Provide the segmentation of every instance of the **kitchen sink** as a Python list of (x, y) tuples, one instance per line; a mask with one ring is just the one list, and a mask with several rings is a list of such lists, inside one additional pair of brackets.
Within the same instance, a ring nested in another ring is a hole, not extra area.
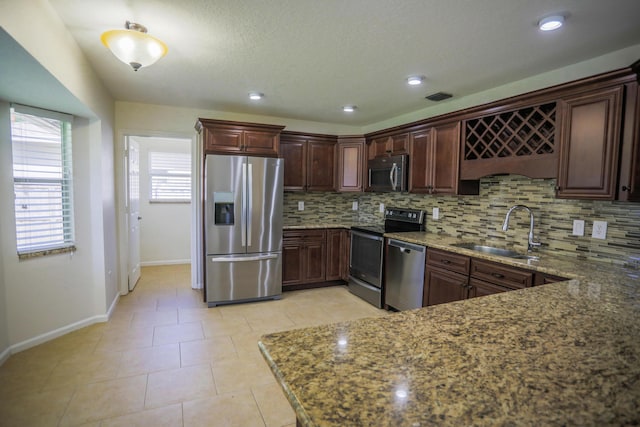
[(530, 255), (522, 254), (518, 252), (512, 250), (499, 248), (471, 243), (461, 243), (457, 244), (453, 244), (452, 246), (471, 250), (484, 253), (516, 259), (531, 260), (536, 260), (540, 257)]

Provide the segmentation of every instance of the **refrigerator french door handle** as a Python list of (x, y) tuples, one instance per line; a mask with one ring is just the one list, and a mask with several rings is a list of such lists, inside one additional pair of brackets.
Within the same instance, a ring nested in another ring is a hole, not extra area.
[(253, 211), (253, 171), (252, 164), (248, 162), (248, 172), (247, 193), (248, 205), (247, 218), (247, 239), (246, 246), (249, 247), (252, 245), (252, 233)]
[(247, 164), (243, 162), (242, 167), (242, 181), (241, 185), (242, 187), (241, 218), (241, 246), (246, 247), (247, 245), (246, 227), (247, 217), (247, 199), (245, 194), (247, 187)]
[(248, 257), (228, 256), (223, 256), (209, 258), (211, 262), (242, 262), (259, 261), (273, 259), (275, 259), (279, 256), (276, 254), (270, 254), (266, 255), (260, 255)]

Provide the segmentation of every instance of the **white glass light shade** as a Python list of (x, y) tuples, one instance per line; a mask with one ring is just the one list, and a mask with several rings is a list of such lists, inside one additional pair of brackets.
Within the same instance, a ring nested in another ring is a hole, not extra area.
[(554, 16), (550, 16), (543, 19), (539, 21), (539, 29), (543, 31), (551, 31), (559, 28), (563, 25), (564, 21), (564, 17), (559, 15)]
[(424, 82), (424, 77), (422, 76), (411, 76), (407, 78), (407, 83), (410, 85), (414, 86), (422, 84), (423, 80)]
[(161, 41), (143, 32), (133, 30), (123, 29), (121, 30), (111, 30), (106, 32), (101, 35), (101, 40), (104, 45), (109, 48), (116, 57), (123, 62), (132, 66), (135, 71), (142, 67), (150, 66), (167, 53), (168, 49), (166, 45)]

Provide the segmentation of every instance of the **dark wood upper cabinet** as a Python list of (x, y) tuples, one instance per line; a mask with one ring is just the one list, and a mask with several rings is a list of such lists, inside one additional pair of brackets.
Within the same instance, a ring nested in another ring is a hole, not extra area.
[(282, 132), (280, 139), (280, 155), (284, 160), (284, 191), (335, 191), (335, 186), (336, 143), (338, 138), (325, 135), (307, 135), (295, 132)]
[(376, 136), (368, 139), (367, 144), (368, 153), (367, 158), (370, 159), (395, 155), (405, 154), (409, 153), (409, 132), (403, 132), (395, 134)]
[(343, 138), (338, 138), (338, 143), (337, 147), (338, 153), (337, 178), (337, 191), (342, 192), (362, 192), (364, 188), (364, 178), (365, 160), (364, 155), (365, 143), (364, 137), (345, 137)]
[(479, 194), (479, 181), (467, 181), (461, 182), (459, 176), (460, 130), (460, 122), (455, 122), (435, 126), (410, 133), (410, 165), (409, 169), (411, 176), (409, 186), (409, 191), (415, 193), (442, 194)]
[(626, 93), (621, 157), (620, 166), (620, 176), (617, 191), (617, 199), (623, 201), (631, 201), (636, 202), (640, 201), (640, 85), (635, 81), (627, 84), (625, 88)]
[(311, 140), (308, 142), (307, 157), (307, 191), (335, 191), (335, 170), (336, 148), (336, 140), (331, 140), (315, 141)]
[(279, 147), (279, 137), (284, 126), (268, 125), (198, 118), (196, 129), (201, 135), (205, 154), (242, 154), (265, 157), (278, 157)]
[(560, 156), (556, 196), (559, 198), (613, 200), (616, 194), (616, 183), (620, 142), (621, 112), (623, 96), (623, 86), (616, 86), (566, 98), (560, 101)]

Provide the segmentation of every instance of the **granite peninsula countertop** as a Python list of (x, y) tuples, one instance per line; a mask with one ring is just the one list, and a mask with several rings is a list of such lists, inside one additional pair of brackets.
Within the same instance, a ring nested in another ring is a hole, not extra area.
[(299, 424), (305, 426), (412, 426), (444, 425), (457, 426), (480, 425), (638, 425), (640, 421), (640, 271), (543, 255), (536, 261), (515, 260), (487, 255), (450, 246), (462, 240), (421, 233), (398, 233), (385, 236), (571, 278), (567, 281), (372, 318), (264, 335), (259, 343), (262, 353), (296, 413)]

